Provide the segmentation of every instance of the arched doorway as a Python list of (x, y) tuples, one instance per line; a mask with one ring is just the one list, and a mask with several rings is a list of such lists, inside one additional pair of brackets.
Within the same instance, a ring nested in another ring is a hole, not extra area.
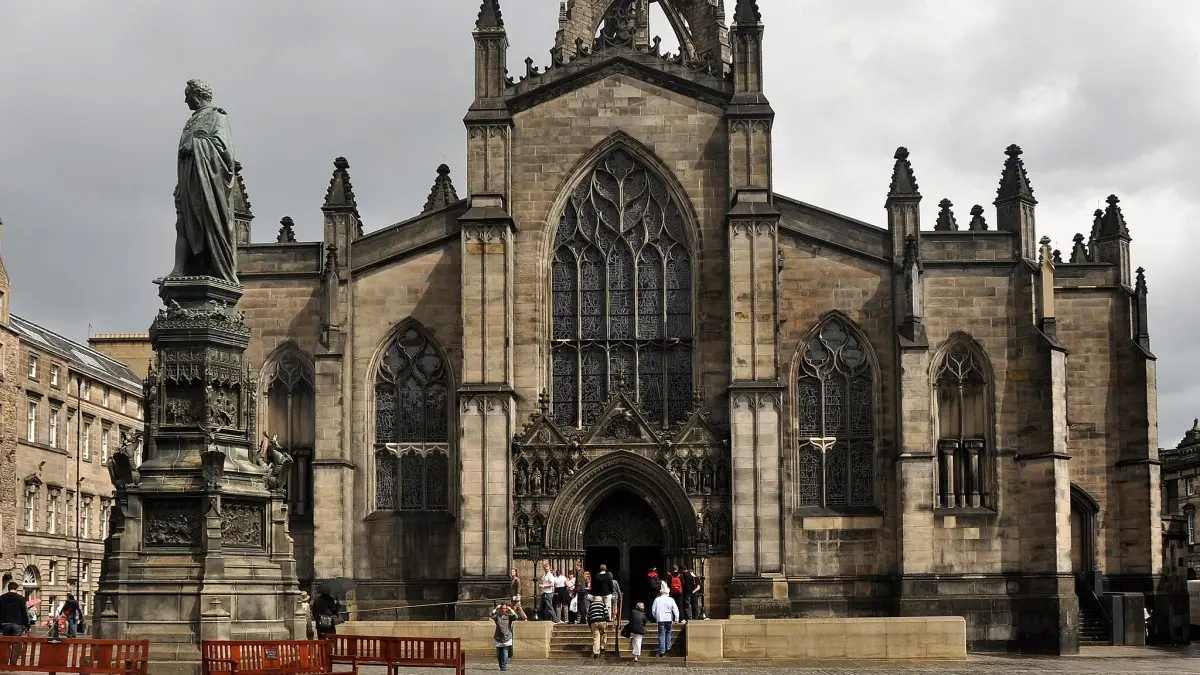
[(1096, 552), (1097, 521), (1099, 513), (1099, 504), (1091, 495), (1077, 485), (1072, 485), (1070, 495), (1071, 549), (1072, 569), (1077, 574), (1089, 575), (1099, 567)]
[(646, 573), (652, 567), (662, 569), (664, 564), (662, 526), (654, 511), (643, 498), (627, 490), (620, 490), (609, 495), (592, 511), (584, 532), (584, 566), (594, 577), (603, 563), (617, 580), (626, 598), (625, 612), (629, 611), (636, 600), (647, 597), (650, 590), (647, 586)]

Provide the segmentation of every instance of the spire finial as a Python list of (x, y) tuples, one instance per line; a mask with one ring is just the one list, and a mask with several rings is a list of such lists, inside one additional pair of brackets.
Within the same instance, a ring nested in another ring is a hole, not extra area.
[(289, 216), (284, 216), (280, 222), (280, 228), (277, 237), (277, 243), (293, 243), (297, 242), (294, 230), (294, 220)]
[(761, 13), (758, 6), (757, 0), (737, 0), (735, 10), (734, 22), (736, 25), (749, 26), (755, 26), (761, 24)]
[(1097, 239), (1104, 239), (1118, 237), (1129, 238), (1129, 234), (1123, 214), (1119, 204), (1120, 200), (1117, 196), (1110, 194), (1106, 200), (1107, 207), (1103, 212), (1097, 211), (1100, 216)]
[(231, 204), (235, 215), (243, 219), (252, 219), (253, 215), (251, 211), (251, 206), (242, 175), (243, 168), (240, 162), (235, 161), (235, 169), (234, 173), (235, 181), (231, 196)]
[(1085, 263), (1090, 260), (1090, 256), (1087, 247), (1084, 243), (1084, 236), (1080, 233), (1075, 233), (1073, 240), (1073, 246), (1069, 263)]
[(943, 198), (939, 203), (940, 210), (938, 216), (934, 229), (937, 231), (958, 231), (958, 225), (955, 219), (952, 209), (953, 203), (947, 198)]
[(450, 177), (450, 169), (448, 165), (443, 163), (437, 169), (437, 175), (428, 198), (421, 213), (426, 213), (446, 207), (460, 201)]
[(538, 398), (539, 411), (544, 416), (549, 415), (550, 405), (549, 397), (547, 391), (544, 389), (540, 391)]
[(905, 238), (902, 266), (907, 269), (911, 265), (915, 265), (919, 267), (923, 267), (920, 257), (919, 245), (916, 235), (910, 233)]
[(482, 0), (480, 9), (477, 17), (476, 30), (504, 30), (504, 25), (503, 18), (499, 4), (499, 0)]
[(914, 173), (911, 164), (908, 159), (909, 155), (908, 149), (904, 147), (898, 147), (894, 155), (895, 163), (888, 195), (889, 199), (906, 197), (919, 199), (920, 195)]
[(1145, 272), (1144, 267), (1139, 267), (1135, 272), (1135, 292), (1143, 294), (1148, 290), (1145, 277)]
[(1047, 236), (1043, 236), (1039, 241), (1039, 262), (1044, 263), (1053, 261), (1053, 253), (1051, 249), (1051, 239)]
[(972, 217), (968, 227), (969, 231), (987, 231), (988, 227), (984, 215), (984, 210), (982, 206), (977, 204), (971, 208), (970, 213)]
[(994, 204), (998, 205), (1004, 202), (1017, 199), (1023, 200), (1033, 204), (1037, 203), (1033, 196), (1033, 192), (1021, 157), (1023, 151), (1019, 146), (1012, 144), (1006, 148), (1005, 153), (1007, 157)]
[(348, 171), (349, 165), (347, 158), (338, 156), (334, 161), (334, 171), (332, 175), (325, 199), (324, 208), (351, 208), (356, 209), (356, 202)]

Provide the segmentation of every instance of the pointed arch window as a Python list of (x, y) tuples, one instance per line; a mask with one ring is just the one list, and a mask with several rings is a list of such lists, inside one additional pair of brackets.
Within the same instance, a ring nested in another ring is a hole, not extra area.
[(875, 503), (875, 426), (874, 375), (864, 342), (842, 319), (836, 317), (826, 320), (802, 352), (797, 390), (799, 454), (798, 459), (799, 506), (837, 510), (874, 507)]
[(449, 430), (449, 406), (450, 376), (444, 355), (431, 338), (414, 326), (399, 331), (384, 353), (375, 377), (375, 410), (376, 508), (380, 510), (444, 511), (450, 508)]
[(943, 509), (994, 508), (994, 492), (990, 473), (992, 450), (988, 431), (991, 414), (990, 369), (982, 352), (970, 337), (960, 336), (952, 338), (935, 373), (938, 421), (936, 506)]
[(278, 439), (283, 448), (293, 459), (287, 490), (290, 518), (311, 519), (313, 502), (312, 491), (312, 464), (315, 442), (315, 377), (309, 361), (296, 349), (290, 345), (283, 348), (270, 362), (265, 374), (267, 401), (266, 433)]
[(663, 181), (622, 148), (608, 153), (571, 194), (556, 233), (552, 273), (552, 411), (560, 425), (581, 426), (594, 423), (607, 396), (618, 389), (629, 391), (651, 421), (664, 426), (682, 420), (691, 405), (693, 386), (693, 348), (692, 255), (685, 236), (683, 215)]

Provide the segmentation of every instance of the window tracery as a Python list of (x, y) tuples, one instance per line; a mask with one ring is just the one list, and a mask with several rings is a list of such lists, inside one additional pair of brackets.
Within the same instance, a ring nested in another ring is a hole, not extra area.
[(664, 426), (681, 421), (690, 409), (693, 388), (692, 325), (692, 259), (685, 235), (683, 216), (662, 181), (623, 149), (611, 151), (571, 194), (557, 230), (551, 276), (553, 412), (560, 425), (581, 426), (594, 423), (605, 400), (616, 390), (628, 390), (651, 421)]
[(875, 504), (875, 453), (873, 383), (874, 375), (865, 344), (842, 318), (832, 317), (824, 322), (803, 351), (796, 391), (799, 451), (797, 466), (799, 506), (835, 509), (871, 507)]
[(414, 326), (398, 332), (381, 359), (375, 380), (376, 508), (380, 510), (443, 511), (450, 509), (449, 424), (449, 397), (450, 383), (448, 367), (441, 352), (431, 339)]
[(289, 345), (276, 354), (270, 362), (265, 375), (267, 399), (267, 434), (278, 438), (282, 447), (293, 459), (290, 477), (287, 484), (287, 498), (291, 517), (312, 518), (312, 463), (315, 441), (315, 397), (314, 374), (307, 360), (297, 349)]
[(985, 359), (968, 337), (953, 338), (935, 376), (938, 411), (938, 478), (935, 505), (941, 508), (992, 508), (992, 492), (988, 473), (991, 453), (987, 430), (990, 409), (989, 376)]

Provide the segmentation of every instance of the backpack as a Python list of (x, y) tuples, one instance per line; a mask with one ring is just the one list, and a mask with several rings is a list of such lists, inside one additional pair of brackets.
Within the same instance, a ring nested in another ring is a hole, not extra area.
[(680, 594), (683, 592), (682, 581), (680, 575), (672, 574), (670, 577), (670, 592), (673, 594)]

